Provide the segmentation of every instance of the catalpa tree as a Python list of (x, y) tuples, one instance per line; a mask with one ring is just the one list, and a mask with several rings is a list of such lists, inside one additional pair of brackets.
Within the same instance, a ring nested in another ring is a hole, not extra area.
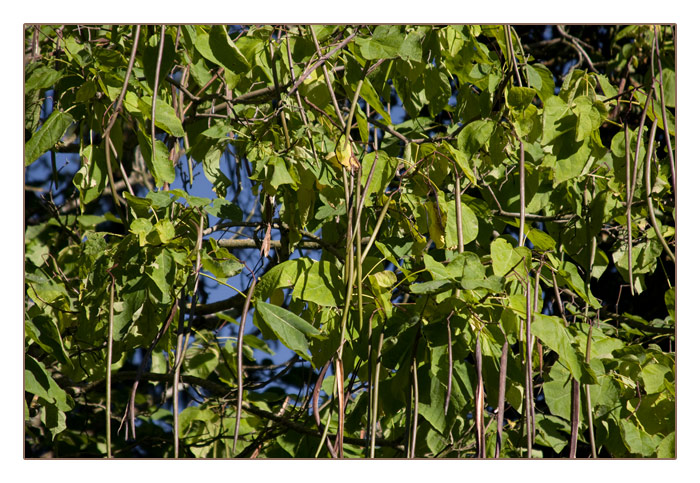
[(369, 458), (675, 457), (675, 27), (667, 26), (350, 25), (242, 26), (37, 25), (25, 27), (25, 280), (24, 321), (25, 457)]

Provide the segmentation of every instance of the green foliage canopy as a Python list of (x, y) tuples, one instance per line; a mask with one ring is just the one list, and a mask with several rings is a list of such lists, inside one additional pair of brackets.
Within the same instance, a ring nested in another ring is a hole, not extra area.
[[(667, 26), (559, 27), (551, 40), (542, 40), (543, 27), (477, 26), (120, 26), (31, 26), (25, 30), (25, 171), (44, 184), (28, 182), (25, 221), (25, 450), (27, 456), (84, 457), (589, 457), (673, 457), (675, 453), (675, 31)], [(75, 170), (60, 168), (56, 160), (67, 153), (78, 159)], [(212, 186), (210, 198), (191, 194), (197, 182)], [(222, 301), (206, 303), (213, 286), (227, 294)], [(274, 364), (275, 351), (290, 358)]]

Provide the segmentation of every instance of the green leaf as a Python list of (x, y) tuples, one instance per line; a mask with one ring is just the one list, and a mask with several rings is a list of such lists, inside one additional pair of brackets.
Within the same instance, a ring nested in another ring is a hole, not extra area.
[(448, 76), (444, 70), (436, 68), (430, 68), (424, 73), (425, 77), (425, 92), (428, 102), (429, 109), (432, 116), (439, 114), (446, 106), (451, 95), (451, 88)]
[(589, 303), (595, 309), (601, 308), (600, 302), (594, 297), (589, 287), (587, 287), (578, 272), (577, 265), (567, 261), (563, 265), (556, 273), (556, 275), (561, 284), (565, 284), (571, 288), (580, 296)]
[(386, 110), (386, 105), (382, 102), (374, 87), (370, 81), (366, 80), (361, 87), (361, 94), (363, 99), (367, 101), (370, 105), (387, 123), (392, 124), (390, 112)]
[(224, 25), (213, 25), (209, 34), (209, 46), (214, 57), (220, 65), (228, 69), (233, 72), (247, 71), (251, 68), (250, 64), (233, 41), (230, 38)]
[[(184, 137), (185, 133), (181, 122), (174, 110), (173, 106), (158, 97), (156, 100), (155, 125), (169, 134), (175, 137)], [(145, 96), (139, 99), (139, 106), (140, 110), (146, 118), (150, 119), (152, 110), (152, 97)]]
[(25, 154), (24, 161), (26, 166), (30, 165), (44, 153), (54, 147), (61, 139), (68, 128), (75, 121), (70, 113), (58, 110), (54, 110), (41, 127), (36, 131), (25, 145)]
[(397, 283), (397, 278), (395, 273), (387, 270), (379, 272), (369, 275), (375, 282), (378, 287), (387, 288), (393, 287)]
[(573, 113), (568, 104), (558, 96), (551, 96), (543, 101), (544, 106), (543, 123), (543, 128), (542, 145), (548, 145), (555, 139), (561, 135), (571, 130), (576, 128), (576, 117)]
[(535, 248), (545, 251), (552, 250), (556, 249), (556, 243), (554, 239), (548, 234), (542, 231), (535, 228), (526, 229), (525, 236), (532, 242)]
[(494, 274), (498, 276), (504, 276), (508, 273), (517, 265), (522, 262), (522, 258), (504, 238), (498, 238), (492, 242), (490, 249), (493, 266)]
[(554, 90), (555, 84), (554, 79), (550, 71), (542, 64), (528, 64), (524, 67), (528, 77), (529, 83), (537, 92), (538, 95), (542, 101), (546, 101), (550, 97), (554, 95)]
[(50, 405), (55, 407), (60, 411), (69, 411), (74, 407), (74, 403), (71, 397), (62, 389), (58, 385), (51, 376), (44, 365), (29, 355), (25, 353), (25, 375), (24, 380), (25, 384), (24, 389), (28, 392), (36, 395), (43, 399)]
[(369, 38), (358, 38), (355, 42), (360, 48), (360, 53), (362, 57), (368, 60), (375, 60), (385, 58), (392, 58), (398, 56), (400, 50), (404, 42), (404, 36), (400, 31), (398, 26), (380, 25), (375, 28), (372, 36)]
[(620, 429), (625, 445), (632, 454), (647, 457), (653, 456), (656, 450), (658, 444), (661, 440), (661, 438), (657, 436), (655, 437), (651, 436), (633, 422), (629, 420), (624, 419), (620, 421)]
[(658, 364), (652, 362), (644, 366), (641, 372), (642, 379), (644, 384), (644, 388), (647, 394), (652, 394), (664, 391), (665, 387), (664, 382), (666, 373), (670, 372), (672, 369), (664, 365)]
[(203, 269), (210, 271), (219, 281), (224, 281), (240, 272), (242, 270), (243, 266), (237, 258), (226, 249), (222, 249), (218, 249), (211, 255), (205, 252), (204, 251), (201, 258)]
[(25, 320), (25, 333), (49, 354), (50, 354), (63, 364), (73, 365), (65, 349), (61, 334), (55, 320), (43, 314)]
[[(216, 199), (210, 200), (211, 206), (205, 206), (205, 210), (206, 212), (223, 220), (242, 221), (243, 215), (241, 209), (236, 203), (217, 197)], [(191, 197), (187, 199), (193, 207), (193, 203), (190, 201)]]
[(448, 268), (454, 275), (455, 280), (463, 279), (476, 280), (480, 280), (484, 278), (485, 274), (485, 267), (483, 266), (479, 257), (476, 253), (466, 251), (457, 255), (448, 263)]
[[(417, 32), (410, 32), (404, 40), (398, 52), (398, 54), (402, 59), (415, 62), (420, 62), (422, 59), (421, 35)], [(666, 73), (664, 73), (664, 84), (666, 84)]]
[(409, 290), (413, 293), (418, 294), (431, 294), (443, 292), (453, 287), (453, 283), (448, 280), (436, 280), (422, 283), (416, 283), (409, 286)]
[(439, 262), (435, 261), (433, 257), (427, 253), (423, 253), (423, 260), (426, 268), (430, 273), (434, 281), (435, 280), (442, 280), (454, 278), (462, 274), (455, 271), (448, 270), (445, 265)]
[(146, 290), (135, 290), (120, 294), (121, 300), (115, 302), (115, 313), (113, 321), (113, 339), (120, 342), (128, 332), (133, 323), (140, 317), (146, 297)]
[[(647, 114), (650, 120), (651, 121), (655, 119), (657, 120), (659, 130), (665, 130), (661, 104), (657, 102), (650, 102), (650, 103), (647, 109)], [(675, 120), (673, 115), (667, 108), (666, 113), (666, 119), (669, 125), (668, 129), (670, 136), (676, 136), (675, 125)], [(647, 96), (641, 92), (635, 91), (634, 96), (642, 106), (645, 105)]]
[(171, 290), (174, 286), (175, 278), (175, 272), (176, 268), (172, 257), (168, 249), (162, 249), (155, 257), (153, 261), (147, 267), (146, 272), (150, 279), (154, 282), (160, 293), (159, 301), (162, 303), (169, 303), (171, 300)]
[(457, 164), (468, 179), (472, 184), (476, 185), (477, 181), (474, 174), (471, 165), (471, 160), (461, 151), (455, 148), (448, 143), (444, 143), (443, 145), (446, 146), (454, 158)]
[(430, 373), (428, 365), (422, 365), (418, 371), (419, 387), (429, 389), (428, 391), (419, 391), (418, 411), (438, 432), (443, 433), (447, 426), (444, 409), (446, 390), (438, 377), (434, 377)]
[(272, 188), (272, 195), (276, 192), (281, 185), (286, 184), (297, 185), (291, 176), (283, 159), (277, 156), (272, 156), (269, 161), (268, 167), (272, 170), (269, 176), (269, 183)]
[(167, 244), (175, 237), (175, 228), (171, 221), (167, 219), (163, 219), (158, 221), (153, 227), (154, 228), (147, 236), (148, 242), (154, 245)]
[(170, 207), (176, 200), (175, 195), (176, 191), (149, 191), (146, 195), (145, 199), (149, 200), (152, 206), (159, 209), (166, 208)]
[(669, 314), (675, 323), (675, 309), (676, 305), (675, 300), (675, 287), (670, 287), (666, 292), (664, 297), (665, 303), (667, 309)]
[(43, 65), (41, 65), (33, 70), (25, 82), (24, 86), (26, 95), (27, 94), (34, 90), (46, 89), (54, 85), (62, 76), (62, 72), (57, 71)]
[[(466, 245), (476, 239), (478, 234), (479, 222), (474, 212), (463, 202), (461, 202), (462, 228), (463, 243)], [(455, 249), (458, 244), (458, 237), (456, 220), (457, 218), (455, 203), (449, 203), (447, 206), (447, 216), (448, 222), (445, 229), (445, 244), (448, 249)]]
[(166, 183), (172, 183), (175, 178), (175, 172), (173, 164), (169, 157), (169, 151), (165, 144), (161, 141), (156, 139), (156, 144), (155, 157), (152, 156), (152, 148), (151, 139), (146, 137), (140, 130), (137, 135), (142, 153), (149, 170), (153, 176), (156, 184), (159, 187)]
[(495, 125), (493, 121), (480, 119), (469, 123), (459, 134), (457, 140), (457, 146), (460, 151), (464, 152), (468, 159), (473, 158), (476, 153), (488, 142), (493, 132)]
[(226, 198), (226, 189), (231, 185), (231, 181), (223, 172), (220, 168), (220, 160), (223, 153), (221, 149), (217, 146), (212, 146), (207, 152), (203, 160), (202, 159), (204, 176), (212, 183), (213, 189), (218, 196), (222, 198)]
[(675, 450), (676, 444), (675, 431), (664, 438), (659, 444), (657, 448), (656, 458), (675, 458), (676, 454)]
[(570, 425), (566, 423), (558, 418), (543, 414), (536, 414), (536, 425), (537, 431), (535, 443), (543, 444), (552, 448), (556, 453), (560, 453), (569, 443), (569, 435), (571, 430)]
[(588, 138), (592, 133), (600, 127), (607, 117), (607, 110), (601, 101), (597, 101), (593, 102), (588, 96), (581, 96), (574, 99), (573, 113), (577, 116), (576, 127), (576, 141), (582, 141)]
[(586, 383), (595, 382), (595, 376), (589, 369), (585, 368), (582, 361), (574, 348), (573, 339), (564, 325), (563, 319), (556, 317), (535, 313), (533, 316), (534, 320), (531, 326), (532, 333), (546, 345), (556, 352), (576, 380)]
[(556, 158), (554, 166), (554, 187), (568, 180), (581, 176), (590, 158), (592, 150), (587, 142), (576, 142), (572, 132), (562, 137), (557, 140), (560, 147), (555, 154)]
[(200, 135), (211, 139), (218, 140), (226, 138), (229, 133), (234, 130), (233, 126), (227, 123), (220, 122), (215, 124), (201, 133)]
[[(572, 378), (570, 373), (560, 360), (552, 365), (543, 384), (543, 388), (547, 405), (552, 414), (566, 420), (570, 420), (571, 413)], [(579, 417), (583, 417), (583, 405), (579, 405)]]
[(205, 379), (215, 370), (219, 363), (220, 357), (218, 352), (214, 348), (211, 347), (207, 348), (196, 348), (188, 350), (187, 356), (185, 360), (185, 365), (184, 370), (186, 374), (193, 375), (200, 378)]
[(342, 275), (338, 269), (329, 261), (322, 261), (318, 262), (314, 262), (302, 275), (295, 285), (292, 296), (296, 299), (300, 299), (312, 302), (322, 306), (342, 306), (344, 301), (344, 294), (345, 290)]
[(676, 108), (676, 74), (674, 70), (670, 69), (664, 68), (662, 72), (663, 76), (663, 82), (664, 102), (667, 108)]
[(132, 196), (130, 193), (125, 191), (123, 195), (126, 200), (128, 205), (132, 209), (135, 214), (137, 218), (149, 218), (152, 204), (151, 200), (147, 198), (141, 198), (136, 196)]
[(532, 103), (536, 93), (535, 89), (524, 87), (511, 87), (508, 91), (506, 99), (507, 105), (512, 109), (522, 110)]
[(272, 268), (262, 276), (256, 286), (254, 293), (254, 299), (264, 301), (270, 298), (275, 290), (282, 288), (293, 287), (302, 276), (314, 262), (308, 258), (298, 258), (300, 259), (288, 260)]
[(88, 204), (101, 196), (106, 186), (107, 179), (106, 170), (106, 162), (104, 150), (99, 147), (91, 145), (82, 150), (82, 156), (85, 161), (73, 177), (73, 185), (80, 190), (81, 200), (83, 205)]
[(132, 221), (129, 230), (131, 232), (138, 236), (139, 240), (139, 245), (142, 247), (147, 244), (147, 235), (152, 231), (153, 227), (152, 223), (148, 220), (144, 218), (137, 218)]
[(461, 282), (461, 287), (465, 290), (470, 290), (485, 289), (493, 293), (497, 293), (503, 291), (504, 278), (494, 275), (482, 280), (475, 279), (463, 278)]
[(58, 300), (69, 301), (68, 294), (64, 285), (47, 278), (43, 274), (34, 278), (28, 285), (27, 293), (39, 306), (43, 307), (44, 305), (53, 303)]
[(317, 337), (321, 335), (320, 331), (298, 316), (281, 307), (257, 300), (255, 307), (257, 311), (264, 321), (284, 345), (295, 352), (301, 357), (310, 362), (308, 337)]
[[(379, 150), (364, 157), (362, 161), (362, 169), (361, 173), (362, 179), (362, 185), (366, 187), (368, 196), (365, 200), (365, 206), (369, 206), (372, 202), (370, 195), (375, 194), (379, 195), (384, 192), (388, 184), (394, 177), (399, 160), (394, 157), (390, 157), (383, 150)], [(373, 163), (376, 155), (376, 163), (374, 172), (368, 188), (366, 183)]]
[[(155, 74), (158, 67), (158, 62), (160, 59), (159, 82), (162, 86), (163, 79), (171, 70), (176, 57), (175, 46), (172, 36), (167, 33), (161, 38), (160, 32), (151, 36), (148, 40), (148, 44), (143, 55), (136, 57), (142, 60), (143, 66), (143, 71), (148, 84), (153, 92), (155, 89)], [(163, 45), (162, 54), (159, 56), (161, 41)]]

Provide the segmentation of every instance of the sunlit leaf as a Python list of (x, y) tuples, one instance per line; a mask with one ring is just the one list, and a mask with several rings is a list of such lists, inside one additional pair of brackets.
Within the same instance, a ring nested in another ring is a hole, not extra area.
[(53, 148), (61, 139), (68, 128), (72, 124), (74, 120), (70, 113), (58, 110), (54, 110), (37, 132), (33, 133), (32, 137), (26, 142), (24, 152), (25, 150), (24, 158), (25, 166), (28, 166), (48, 150)]
[(294, 351), (303, 358), (310, 361), (309, 351), (308, 337), (320, 336), (320, 331), (298, 316), (281, 307), (263, 302), (259, 300), (256, 304), (256, 309), (267, 324), (283, 344)]

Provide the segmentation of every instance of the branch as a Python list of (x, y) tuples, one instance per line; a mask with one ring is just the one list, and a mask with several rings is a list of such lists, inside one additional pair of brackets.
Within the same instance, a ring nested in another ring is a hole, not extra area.
[(557, 28), (561, 35), (571, 42), (571, 43), (575, 49), (586, 61), (589, 66), (593, 72), (598, 73), (598, 70), (594, 67), (593, 63), (588, 55), (581, 45), (580, 46), (581, 41), (575, 37), (569, 34), (565, 31), (561, 25), (558, 25)]
[(123, 100), (125, 96), (129, 80), (134, 63), (137, 50), (140, 31), (140, 25), (137, 25), (134, 36), (134, 40), (126, 73), (123, 85), (114, 110), (111, 116), (103, 136), (106, 141), (105, 144), (107, 171), (114, 204), (117, 211), (121, 219), (125, 221), (125, 214), (122, 213), (117, 195), (113, 172), (111, 164), (110, 147), (110, 137), (111, 131), (123, 106)]
[[(319, 431), (311, 429), (305, 426), (283, 418), (278, 416), (273, 413), (260, 409), (246, 402), (242, 405), (244, 410), (258, 416), (269, 419), (282, 425), (299, 433), (321, 438), (322, 434)], [(375, 438), (375, 445), (393, 447), (398, 449), (402, 448), (401, 442), (402, 438), (397, 438), (393, 440), (387, 440), (384, 438)], [(362, 446), (367, 444), (367, 438), (344, 437), (344, 442), (355, 445)], [(338, 436), (333, 434), (329, 434), (329, 436)]]
[(248, 311), (252, 297), (257, 281), (255, 274), (254, 274), (244, 303), (243, 312), (240, 320), (237, 344), (237, 408), (234, 432), (233, 453), (235, 453), (239, 432), (243, 392), (243, 339)]

